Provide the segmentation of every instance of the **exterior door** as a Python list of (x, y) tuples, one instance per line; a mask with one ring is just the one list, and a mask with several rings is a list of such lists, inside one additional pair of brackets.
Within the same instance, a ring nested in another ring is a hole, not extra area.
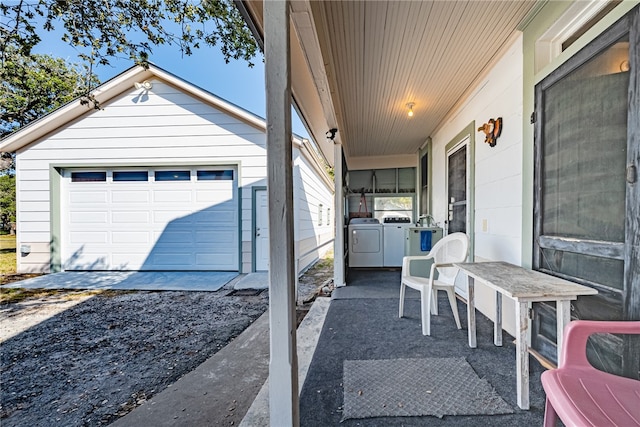
[[(534, 268), (598, 289), (598, 295), (580, 298), (572, 304), (572, 318), (602, 320), (640, 320), (640, 257), (637, 250), (640, 245), (640, 193), (637, 182), (640, 153), (640, 117), (638, 95), (640, 44), (638, 7), (613, 26), (536, 86), (536, 127), (535, 140), (536, 166)], [(589, 341), (588, 355), (592, 363), (604, 370), (632, 376), (638, 376), (640, 347), (637, 340), (610, 335), (598, 335)], [(555, 361), (555, 307), (545, 302), (534, 306), (532, 347), (548, 358)]]
[(467, 233), (467, 139), (448, 153), (448, 229), (448, 233), (460, 232)]
[(255, 237), (254, 241), (255, 249), (255, 271), (268, 271), (269, 267), (269, 229), (268, 206), (267, 189), (263, 190), (257, 190), (255, 193)]

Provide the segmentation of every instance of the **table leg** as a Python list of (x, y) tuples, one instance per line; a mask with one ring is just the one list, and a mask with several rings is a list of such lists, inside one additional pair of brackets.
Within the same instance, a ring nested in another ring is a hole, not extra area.
[(502, 293), (495, 291), (496, 299), (496, 305), (494, 327), (494, 346), (502, 346)]
[(468, 275), (467, 276), (467, 306), (468, 328), (468, 340), (470, 348), (477, 348), (476, 331), (475, 306), (474, 283), (474, 278)]
[(528, 339), (528, 303), (516, 301), (516, 320), (519, 330), (516, 336), (516, 360), (517, 382), (517, 400), (518, 406), (522, 409), (529, 410), (529, 372)]
[(558, 363), (560, 363), (561, 354), (561, 350), (563, 345), (564, 338), (563, 333), (566, 326), (570, 321), (570, 300), (557, 300), (556, 303), (557, 329), (557, 351)]

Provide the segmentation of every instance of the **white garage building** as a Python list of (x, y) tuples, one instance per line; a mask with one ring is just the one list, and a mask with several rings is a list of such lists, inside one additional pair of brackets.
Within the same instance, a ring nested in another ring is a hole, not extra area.
[[(4, 139), (0, 144), (1, 151), (16, 151), (17, 196), (18, 272), (123, 270), (236, 271), (243, 273), (268, 270), (268, 205), (266, 197), (266, 137), (265, 120), (198, 88), (151, 64), (149, 69), (134, 67), (105, 83), (94, 92), (100, 106), (99, 111), (74, 101)], [(332, 221), (333, 183), (309, 141), (294, 137), (293, 143), (296, 255), (301, 271), (330, 248), (334, 233)]]

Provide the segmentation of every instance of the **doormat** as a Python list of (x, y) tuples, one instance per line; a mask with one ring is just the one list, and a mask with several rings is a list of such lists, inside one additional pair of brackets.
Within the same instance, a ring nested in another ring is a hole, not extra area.
[(345, 360), (343, 372), (344, 400), (343, 419), (400, 416), (434, 416), (441, 418), (446, 415), (488, 415), (513, 413), (512, 409), (486, 380), (479, 378), (473, 369), (463, 357), (450, 358), (398, 359), (376, 360)]

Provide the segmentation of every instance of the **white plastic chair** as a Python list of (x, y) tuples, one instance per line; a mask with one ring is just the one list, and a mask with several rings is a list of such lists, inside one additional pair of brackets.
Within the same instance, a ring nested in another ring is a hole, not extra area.
[[(427, 256), (404, 256), (402, 265), (399, 310), (399, 317), (403, 317), (405, 292), (407, 286), (421, 292), (421, 308), (422, 330), (423, 335), (430, 335), (430, 306), (434, 315), (438, 315), (437, 300), (437, 291), (442, 290), (446, 292), (453, 312), (457, 328), (461, 330), (461, 326), (455, 298), (455, 280), (460, 270), (452, 266), (452, 264), (466, 261), (469, 245), (469, 238), (465, 233), (457, 232), (446, 236), (437, 242)], [(430, 277), (410, 276), (410, 263), (415, 260), (427, 260), (434, 259), (430, 272)], [(436, 269), (439, 274), (435, 278)]]

